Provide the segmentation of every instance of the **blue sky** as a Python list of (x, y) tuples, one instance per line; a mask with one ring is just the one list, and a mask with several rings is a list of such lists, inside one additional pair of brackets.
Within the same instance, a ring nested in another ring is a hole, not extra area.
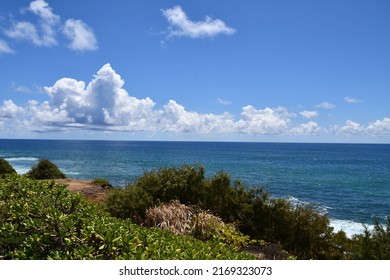
[(158, 140), (332, 142), (357, 142), (390, 143), (390, 31), (390, 1), (329, 0), (325, 1), (140, 1), (41, 0), (29, 1), (2, 1), (0, 6), (0, 138)]

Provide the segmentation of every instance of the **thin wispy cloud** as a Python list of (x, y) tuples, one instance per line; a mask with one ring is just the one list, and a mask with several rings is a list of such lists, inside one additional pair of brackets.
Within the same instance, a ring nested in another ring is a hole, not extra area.
[(363, 103), (363, 100), (358, 99), (351, 97), (345, 97), (344, 100), (346, 103), (354, 104), (359, 103)]
[(0, 55), (3, 54), (10, 54), (16, 52), (7, 44), (8, 43), (0, 39)]
[(22, 85), (18, 85), (14, 82), (13, 81), (11, 85), (12, 91), (20, 93), (30, 93), (31, 91), (29, 87)]
[(224, 105), (230, 105), (233, 103), (230, 101), (226, 100), (219, 98), (218, 97), (217, 101), (219, 104)]
[(71, 42), (67, 45), (70, 49), (78, 51), (85, 51), (97, 49), (97, 41), (93, 31), (88, 25), (81, 20), (67, 19), (64, 25), (61, 23), (61, 19), (59, 15), (55, 14), (49, 4), (43, 0), (36, 0), (31, 2), (28, 7), (21, 8), (21, 14), (23, 15), (29, 13), (37, 16), (37, 23), (22, 20), (18, 21), (12, 21), (9, 27), (4, 30), (4, 34), (13, 40), (30, 42), (33, 45), (43, 47), (51, 47), (59, 45), (58, 39), (61, 32)]
[(220, 35), (233, 35), (236, 31), (234, 28), (230, 27), (223, 21), (219, 19), (213, 19), (207, 15), (203, 21), (193, 21), (189, 19), (187, 15), (183, 10), (181, 6), (176, 6), (169, 9), (161, 10), (163, 15), (168, 21), (169, 25), (167, 37), (184, 37), (195, 38), (214, 37)]
[(302, 111), (298, 113), (305, 118), (309, 119), (314, 118), (319, 116), (318, 112), (314, 111)]
[(316, 105), (316, 108), (328, 109), (332, 109), (336, 107), (336, 106), (328, 102), (323, 102), (321, 103)]

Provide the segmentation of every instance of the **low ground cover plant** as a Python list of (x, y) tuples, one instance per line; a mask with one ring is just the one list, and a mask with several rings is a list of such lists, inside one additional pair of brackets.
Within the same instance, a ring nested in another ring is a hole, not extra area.
[(7, 175), (0, 179), (0, 259), (7, 259), (253, 259), (254, 257), (244, 252), (239, 252), (236, 248), (214, 240), (203, 242), (192, 237), (175, 235), (170, 231), (143, 227), (132, 223), (130, 219), (119, 219), (111, 216), (99, 205), (88, 201), (79, 194), (70, 193), (65, 186), (57, 184), (53, 181), (39, 181), (16, 175)]

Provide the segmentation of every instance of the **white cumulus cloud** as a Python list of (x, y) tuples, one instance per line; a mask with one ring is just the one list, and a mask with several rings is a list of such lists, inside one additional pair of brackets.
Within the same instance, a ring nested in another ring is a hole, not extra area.
[(60, 22), (60, 17), (52, 12), (52, 10), (49, 6), (48, 3), (43, 0), (35, 0), (30, 3), (29, 7), (22, 9), (23, 12), (31, 12), (38, 16), (38, 24), (34, 25), (33, 23), (24, 21), (14, 22), (11, 27), (7, 30), (5, 30), (5, 34), (9, 37), (15, 39), (25, 40), (35, 45), (40, 46), (52, 46), (57, 45), (56, 34), (56, 29)]
[(348, 135), (353, 134), (364, 134), (365, 132), (365, 127), (362, 125), (358, 123), (351, 120), (347, 120), (344, 125), (339, 125), (333, 126), (331, 130), (335, 133), (338, 134), (344, 134)]
[(308, 123), (301, 124), (291, 129), (291, 133), (294, 135), (314, 135), (319, 133), (320, 131), (320, 127), (317, 123), (313, 121), (309, 121)]
[(237, 128), (240, 133), (254, 134), (265, 134), (269, 135), (278, 134), (282, 134), (287, 131), (290, 120), (290, 115), (285, 108), (280, 108), (273, 109), (269, 108), (261, 109), (257, 109), (249, 104), (248, 106), (243, 107), (243, 110), (241, 114), (241, 118), (236, 124)]
[(24, 110), (23, 107), (20, 107), (15, 104), (12, 100), (7, 100), (3, 101), (3, 106), (0, 106), (0, 118), (14, 118), (19, 114), (23, 113)]
[[(45, 0), (33, 0), (29, 6), (21, 9), (22, 14), (31, 13), (37, 16), (37, 23), (33, 23), (29, 21), (17, 21), (11, 22), (11, 26), (3, 31), (9, 38), (26, 41), (37, 46), (52, 47), (58, 45), (58, 34), (61, 29), (65, 37), (70, 40), (69, 48), (78, 51), (93, 50), (97, 49), (97, 41), (93, 31), (87, 24), (80, 20), (70, 19), (66, 20), (64, 25), (62, 25), (60, 16), (54, 13), (53, 10)], [(1, 52), (1, 41), (0, 43), (0, 54)]]
[(82, 20), (68, 19), (65, 23), (63, 31), (64, 35), (72, 42), (68, 46), (73, 50), (80, 51), (93, 50), (97, 49), (97, 40), (92, 29), (86, 24)]
[(366, 129), (369, 134), (377, 136), (386, 135), (390, 135), (390, 118), (384, 118), (381, 120), (376, 120), (375, 122), (371, 122), (367, 127)]
[(169, 9), (162, 10), (162, 14), (168, 21), (170, 25), (168, 33), (168, 37), (183, 36), (192, 38), (213, 37), (222, 34), (226, 35), (230, 35), (235, 34), (236, 30), (226, 25), (225, 22), (219, 19), (213, 19), (207, 15), (204, 21), (193, 21), (188, 18), (186, 14), (180, 6), (176, 6)]
[[(105, 64), (97, 72), (89, 82), (79, 81), (75, 79), (65, 77), (58, 80), (51, 86), (44, 87), (44, 91), (48, 96), (48, 100), (39, 102), (31, 100), (25, 105), (17, 105), (13, 100), (5, 100), (0, 106), (0, 125), (4, 134), (13, 131), (28, 132), (43, 132), (81, 130), (129, 132), (143, 131), (153, 133), (165, 132), (172, 133), (199, 134), (213, 136), (219, 136), (225, 134), (246, 134), (256, 136), (266, 135), (273, 136), (300, 136), (327, 135), (366, 137), (390, 137), (390, 118), (385, 118), (371, 122), (365, 125), (349, 120), (340, 125), (334, 125), (326, 128), (311, 120), (306, 123), (293, 123), (293, 119), (296, 115), (284, 107), (268, 108), (257, 108), (251, 105), (244, 106), (237, 120), (230, 113), (216, 114), (210, 113), (204, 114), (189, 110), (174, 100), (170, 100), (164, 105), (158, 108), (152, 98), (138, 98), (130, 95), (124, 88), (124, 80), (114, 70), (110, 64)], [(302, 111), (300, 115), (315, 116), (314, 111)]]

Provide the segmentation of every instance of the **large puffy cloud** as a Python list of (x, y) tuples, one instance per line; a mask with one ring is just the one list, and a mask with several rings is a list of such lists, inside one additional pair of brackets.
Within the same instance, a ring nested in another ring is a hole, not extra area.
[(96, 130), (99, 126), (101, 130), (143, 131), (192, 132), (201, 133), (231, 131), (233, 124), (233, 118), (228, 114), (217, 115), (211, 114), (199, 114), (195, 112), (189, 112), (181, 105), (171, 100), (159, 110), (155, 108), (155, 103), (149, 98), (139, 99), (135, 97), (129, 96), (128, 92), (123, 88), (124, 82), (120, 76), (112, 68), (109, 64), (105, 64), (97, 73), (92, 81), (86, 86), (84, 82), (68, 78), (63, 78), (58, 81), (51, 87), (45, 87), (46, 92), (51, 96), (50, 104), (51, 108), (58, 108), (57, 114), (62, 110), (67, 113), (62, 115), (67, 122), (72, 120), (85, 128), (92, 127)]
[(148, 98), (139, 99), (129, 95), (127, 91), (123, 88), (124, 82), (120, 75), (113, 70), (110, 64), (105, 64), (88, 84), (84, 82), (69, 78), (62, 78), (49, 87), (44, 87), (45, 92), (49, 95), (50, 100), (40, 103), (36, 101), (30, 101), (27, 107), (19, 107), (11, 101), (6, 101), (0, 108), (0, 118), (20, 118), (18, 122), (24, 124), (24, 127), (30, 126), (34, 131), (47, 131), (81, 128), (108, 131), (160, 131), (180, 133), (198, 133), (202, 134), (235, 133), (260, 134), (279, 134), (287, 130), (291, 115), (283, 108), (273, 108), (257, 109), (252, 106), (244, 107), (239, 121), (234, 121), (233, 116), (228, 113), (220, 114), (202, 114), (188, 110), (182, 105), (172, 99), (160, 109), (156, 108), (152, 99)]
[(179, 36), (184, 36), (192, 38), (212, 37), (216, 36), (220, 34), (230, 35), (234, 34), (236, 30), (232, 28), (227, 26), (222, 20), (218, 19), (213, 20), (213, 19), (207, 16), (204, 21), (199, 21), (197, 22), (191, 21), (181, 7), (182, 6), (175, 6), (175, 7), (168, 9), (162, 11), (163, 16), (166, 17), (170, 25), (168, 36), (170, 37)]
[[(51, 86), (43, 88), (48, 95), (48, 100), (41, 102), (31, 100), (25, 106), (17, 105), (11, 100), (5, 100), (0, 106), (0, 125), (3, 131), (33, 131), (37, 132), (81, 130), (88, 130), (133, 132), (137, 131), (202, 134), (213, 136), (224, 134), (275, 135), (305, 136), (327, 134), (365, 136), (385, 137), (390, 135), (390, 118), (384, 118), (365, 125), (349, 120), (342, 125), (338, 125), (323, 129), (318, 123), (311, 121), (301, 124), (293, 122), (295, 114), (282, 107), (270, 108), (257, 108), (250, 105), (243, 107), (237, 120), (230, 113), (216, 114), (203, 114), (188, 110), (182, 105), (173, 100), (169, 100), (165, 105), (158, 107), (151, 98), (137, 98), (129, 95), (124, 88), (124, 80), (114, 70), (110, 64), (105, 64), (96, 74), (91, 81), (87, 83), (70, 78), (61, 78)], [(313, 116), (311, 110), (300, 115)]]
[(50, 106), (65, 110), (70, 118), (74, 119), (76, 123), (84, 125), (116, 126), (127, 127), (128, 130), (142, 130), (138, 123), (149, 116), (155, 104), (150, 98), (143, 99), (139, 99), (129, 96), (127, 92), (123, 89), (124, 82), (121, 78), (112, 68), (109, 64), (105, 64), (97, 73), (92, 81), (86, 87), (84, 82), (68, 78), (63, 78), (59, 80), (51, 87), (44, 88), (51, 98)]

